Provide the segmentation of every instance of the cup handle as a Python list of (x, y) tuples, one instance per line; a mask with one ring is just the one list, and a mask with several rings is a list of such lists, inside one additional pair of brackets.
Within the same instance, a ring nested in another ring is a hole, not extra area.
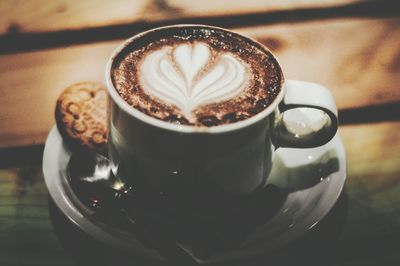
[(292, 80), (285, 81), (285, 95), (283, 100), (278, 107), (277, 118), (274, 127), (272, 140), (275, 148), (283, 147), (300, 148), (310, 148), (320, 146), (330, 141), (335, 136), (338, 126), (338, 120), (337, 109), (332, 95), (328, 89), (318, 84), (308, 82)]

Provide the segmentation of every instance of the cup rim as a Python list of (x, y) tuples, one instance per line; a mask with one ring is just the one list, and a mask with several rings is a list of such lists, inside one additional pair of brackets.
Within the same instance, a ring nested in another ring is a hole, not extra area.
[[(272, 52), (265, 46), (259, 42), (250, 38), (224, 28), (209, 25), (197, 24), (174, 24), (155, 28), (139, 33), (126, 40), (114, 50), (110, 58), (108, 59), (105, 70), (105, 80), (108, 93), (114, 102), (120, 108), (128, 114), (145, 123), (163, 129), (180, 133), (223, 133), (238, 130), (249, 126), (258, 122), (266, 117), (274, 111), (282, 100), (285, 93), (285, 80), (281, 65)], [(112, 81), (111, 74), (112, 65), (115, 59), (129, 44), (147, 34), (157, 31), (173, 28), (183, 28), (186, 27), (194, 27), (214, 29), (219, 30), (238, 36), (258, 45), (264, 50), (269, 53), (279, 66), (282, 78), (281, 79), (280, 91), (273, 101), (269, 106), (260, 112), (244, 120), (232, 123), (208, 127), (204, 126), (182, 125), (175, 124), (161, 120), (148, 115), (136, 109), (125, 101), (118, 93)]]

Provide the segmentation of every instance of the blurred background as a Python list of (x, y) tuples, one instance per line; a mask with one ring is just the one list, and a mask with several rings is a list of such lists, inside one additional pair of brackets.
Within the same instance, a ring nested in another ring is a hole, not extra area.
[(137, 33), (158, 26), (180, 23), (198, 23), (225, 27), (255, 39), (269, 47), (280, 62), (287, 79), (297, 79), (319, 83), (331, 89), (339, 110), (340, 127), (339, 132), (345, 145), (348, 158), (347, 209), (342, 228), (337, 235), (335, 250), (339, 255), (328, 265), (400, 265), (400, 257), (394, 245), (400, 238), (400, 41), (400, 9), (397, 1), (371, 0), (253, 0), (241, 1), (219, 0), (127, 0), (116, 1), (31, 0), (0, 0), (0, 265), (76, 265), (74, 261), (62, 246), (53, 229), (49, 215), (48, 194), (42, 177), (41, 164), (44, 141), (54, 122), (55, 101), (63, 89), (74, 83), (84, 81), (103, 81), (105, 64), (113, 50), (125, 39)]

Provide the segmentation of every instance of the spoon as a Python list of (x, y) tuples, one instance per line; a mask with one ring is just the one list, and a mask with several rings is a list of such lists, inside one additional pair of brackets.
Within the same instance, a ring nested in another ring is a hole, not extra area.
[[(96, 209), (96, 213), (105, 216), (109, 216), (113, 217), (113, 214), (118, 213), (122, 216), (127, 224), (128, 230), (154, 248), (166, 261), (169, 265), (183, 265), (187, 266), (194, 265), (198, 265), (198, 260), (191, 255), (190, 252), (178, 243), (166, 232), (146, 221), (142, 207), (137, 202), (141, 202), (140, 197), (135, 194), (130, 187), (127, 188), (124, 183), (113, 175), (111, 169), (110, 162), (108, 158), (100, 154), (90, 152), (86, 153), (72, 153), (68, 166), (67, 172), (69, 181), (74, 190), (80, 194), (80, 198), (85, 197), (84, 201), (89, 203), (91, 207)], [(88, 194), (95, 197), (87, 197)]]

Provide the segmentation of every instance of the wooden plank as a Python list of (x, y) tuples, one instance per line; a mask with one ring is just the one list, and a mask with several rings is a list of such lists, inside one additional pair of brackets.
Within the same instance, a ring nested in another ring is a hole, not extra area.
[(48, 32), (126, 24), (136, 23), (146, 21), (163, 21), (167, 19), (190, 18), (213, 16), (233, 15), (256, 12), (268, 12), (306, 8), (325, 8), (361, 2), (360, 0), (327, 0), (293, 1), (289, 0), (277, 1), (250, 0), (246, 1), (214, 0), (143, 0), (139, 1), (129, 0), (123, 0), (118, 2), (89, 0), (90, 1), (60, 0), (48, 1), (44, 0), (24, 1), (2, 0), (0, 4), (0, 34), (20, 32), (28, 33), (37, 32)]
[(47, 189), (45, 186), (40, 165), (27, 168), (0, 170), (0, 265), (74, 265), (72, 260), (63, 248), (55, 233), (50, 219), (48, 203), (49, 199)]
[[(161, 0), (153, 0), (141, 14), (143, 19), (105, 24), (88, 25), (83, 23), (81, 28), (64, 28), (60, 27), (53, 30), (26, 31), (16, 23), (11, 22), (7, 27), (7, 32), (0, 35), (0, 54), (14, 53), (24, 51), (31, 51), (43, 49), (103, 41), (117, 40), (129, 37), (137, 33), (156, 27), (175, 24), (201, 24), (232, 28), (238, 27), (317, 20), (352, 17), (381, 18), (397, 17), (400, 15), (396, 0), (371, 1), (347, 0), (338, 1), (333, 4), (332, 0), (320, 1), (311, 0), (306, 2), (290, 1), (260, 2), (256, 0), (250, 1), (252, 5), (247, 2), (237, 2), (233, 5), (227, 4), (226, 0), (216, 2), (212, 1), (207, 6), (202, 2), (187, 1), (182, 2), (191, 5), (202, 4), (194, 8), (186, 10), (179, 6), (175, 7), (169, 2)], [(64, 18), (56, 18), (49, 24), (45, 24), (43, 28), (46, 29), (48, 25), (56, 25), (60, 19), (62, 22)], [(80, 21), (82, 17), (71, 20), (69, 16), (67, 22)], [(222, 11), (218, 8), (221, 3), (224, 7)], [(46, 22), (46, 16), (38, 18)], [(119, 13), (113, 8), (109, 9), (114, 13)], [(33, 14), (39, 9), (35, 6)], [(267, 9), (261, 7), (268, 4)], [(32, 16), (31, 11), (26, 17)], [(90, 17), (96, 17), (92, 13)], [(108, 15), (113, 14), (107, 11)], [(79, 9), (76, 13), (80, 14)], [(99, 6), (101, 10), (101, 1)]]
[(382, 239), (382, 236), (389, 236), (395, 234), (400, 235), (398, 214), (400, 210), (400, 166), (399, 162), (400, 154), (400, 137), (398, 133), (400, 129), (400, 122), (389, 122), (387, 123), (369, 124), (340, 127), (339, 133), (342, 137), (345, 146), (348, 162), (348, 178), (346, 182), (346, 189), (349, 199), (353, 204), (349, 206), (346, 226), (344, 228), (341, 238), (346, 242), (351, 243), (357, 239), (360, 241), (371, 239)]
[(284, 24), (270, 27), (259, 27), (245, 28), (239, 31), (259, 40), (271, 48), (281, 63), (286, 78), (304, 80), (319, 83), (331, 89), (340, 109), (353, 108), (399, 100), (400, 96), (400, 46), (398, 45), (400, 37), (400, 18), (383, 20), (355, 19), (346, 19), (298, 23), (288, 25)]
[[(366, 198), (379, 194), (380, 198), (385, 195), (380, 193), (385, 189), (389, 190), (396, 187), (400, 188), (400, 182), (399, 178), (400, 170), (400, 164), (397, 162), (400, 157), (400, 136), (398, 133), (400, 129), (400, 122), (387, 122), (385, 123), (380, 123), (353, 125), (339, 127), (339, 132), (345, 145), (346, 153), (348, 160), (348, 176), (350, 177), (347, 184), (349, 189), (349, 195), (356, 197), (360, 197), (363, 192)], [(400, 204), (400, 197), (397, 195), (399, 202)]]
[[(286, 78), (305, 80), (320, 83), (330, 88), (334, 95), (339, 109), (357, 108), (363, 106), (386, 103), (400, 100), (400, 74), (400, 65), (398, 40), (400, 36), (399, 18), (391, 19), (340, 19), (235, 29), (239, 32), (259, 40), (269, 46), (277, 56), (286, 74)], [(104, 76), (104, 66), (113, 49), (122, 41), (114, 41), (73, 46), (42, 51), (0, 56), (0, 134), (0, 147), (12, 147), (43, 143), (50, 128), (54, 123), (53, 112), (56, 98), (64, 88), (73, 83), (88, 80), (102, 81)]]

